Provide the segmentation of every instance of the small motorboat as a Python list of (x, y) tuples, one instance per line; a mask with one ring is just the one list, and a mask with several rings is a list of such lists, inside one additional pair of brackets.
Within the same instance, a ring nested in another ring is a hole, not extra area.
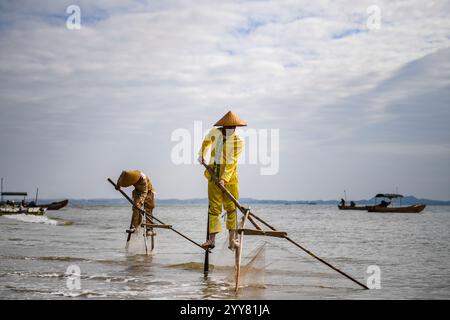
[(343, 205), (338, 205), (339, 210), (365, 210), (365, 211), (369, 210), (370, 207), (373, 207), (371, 206), (359, 206)]
[(12, 206), (7, 205), (5, 206), (1, 206), (0, 209), (0, 216), (2, 215), (21, 214), (42, 215), (46, 212), (45, 208), (34, 207), (36, 208), (31, 208)]
[[(1, 194), (0, 206), (9, 205), (13, 207), (17, 205), (14, 201), (9, 201), (5, 202), (3, 198), (6, 196), (19, 197), (23, 197), (23, 199), (20, 203), (24, 209), (28, 208), (30, 213), (39, 212), (39, 208), (47, 210), (58, 210), (68, 205), (69, 200), (65, 199), (66, 200), (59, 201), (43, 204), (37, 204), (38, 199), (38, 195), (39, 189), (36, 190), (36, 196), (34, 201), (26, 201), (26, 197), (28, 196), (27, 192), (3, 192), (3, 178), (1, 178), (1, 191), (0, 196)], [(4, 209), (7, 210), (9, 209)]]
[[(404, 196), (400, 194), (377, 194), (374, 199), (381, 198), (389, 199), (389, 201), (382, 200), (381, 203), (370, 207), (368, 210), (370, 212), (379, 212), (400, 213), (420, 213), (425, 209), (426, 205), (424, 204), (416, 204), (408, 206), (401, 206), (401, 200)], [(398, 207), (391, 206), (392, 199), (399, 199), (400, 203)]]
[(415, 204), (410, 206), (396, 207), (391, 207), (373, 206), (367, 210), (370, 212), (385, 212), (412, 213), (419, 213), (423, 211), (427, 205), (423, 204)]

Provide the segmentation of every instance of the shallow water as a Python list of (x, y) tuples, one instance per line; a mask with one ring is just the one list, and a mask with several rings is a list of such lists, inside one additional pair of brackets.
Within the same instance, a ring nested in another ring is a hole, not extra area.
[[(339, 211), (335, 206), (281, 205), (253, 206), (253, 212), (280, 230), (288, 231), (289, 236), (316, 254), (364, 283), (370, 275), (366, 272), (369, 265), (377, 265), (381, 271), (381, 290), (361, 290), (355, 284), (282, 239), (246, 236), (244, 258), (251, 258), (250, 253), (265, 243), (265, 272), (258, 275), (256, 281), (245, 287), (236, 296), (229, 278), (233, 271), (233, 256), (226, 246), (226, 237), (223, 231), (211, 256), (211, 263), (218, 265), (206, 280), (203, 276), (203, 254), (201, 250), (169, 230), (157, 230), (155, 253), (151, 256), (129, 254), (125, 249), (126, 230), (130, 220), (130, 208), (121, 206), (112, 207), (106, 206), (69, 207), (59, 211), (50, 211), (43, 217), (21, 215), (0, 217), (0, 296), (5, 299), (273, 299), (450, 299), (450, 207), (428, 206), (422, 214), (395, 214)], [(165, 205), (157, 208), (154, 215), (199, 242), (204, 241), (206, 226), (206, 206)], [(81, 273), (79, 290), (73, 286), (73, 279), (66, 273), (69, 266), (79, 266)]]

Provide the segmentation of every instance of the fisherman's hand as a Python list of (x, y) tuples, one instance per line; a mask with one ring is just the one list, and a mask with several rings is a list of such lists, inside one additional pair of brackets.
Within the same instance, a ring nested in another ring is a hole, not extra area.
[(117, 184), (116, 183), (115, 188), (116, 190), (120, 190), (120, 186)]
[(221, 180), (220, 178), (219, 183), (221, 186), (225, 186), (225, 182), (222, 178)]

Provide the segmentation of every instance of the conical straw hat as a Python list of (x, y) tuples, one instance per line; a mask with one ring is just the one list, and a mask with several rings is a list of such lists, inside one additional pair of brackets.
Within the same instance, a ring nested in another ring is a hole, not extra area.
[(234, 113), (231, 111), (230, 111), (224, 115), (218, 122), (216, 122), (214, 126), (218, 126), (222, 127), (227, 126), (233, 127), (231, 126), (247, 126), (247, 123), (241, 119)]
[(128, 187), (135, 184), (139, 181), (140, 177), (140, 171), (136, 170), (131, 170), (133, 171), (122, 171), (122, 172), (118, 180), (118, 185), (121, 187)]

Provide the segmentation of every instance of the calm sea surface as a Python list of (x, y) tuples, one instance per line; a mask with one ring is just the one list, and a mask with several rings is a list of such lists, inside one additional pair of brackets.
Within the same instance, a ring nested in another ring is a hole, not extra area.
[[(233, 255), (226, 247), (226, 233), (222, 232), (210, 259), (215, 268), (208, 278), (203, 277), (203, 251), (169, 230), (157, 230), (155, 254), (148, 256), (137, 254), (142, 243), (140, 236), (132, 242), (132, 253), (125, 250), (126, 229), (130, 220), (130, 208), (122, 206), (99, 206), (69, 207), (59, 211), (47, 212), (47, 218), (21, 215), (0, 217), (0, 298), (5, 299), (344, 299), (450, 299), (450, 207), (428, 206), (422, 214), (400, 214), (339, 211), (336, 206), (292, 205), (252, 206), (253, 212), (280, 230), (287, 231), (290, 237), (327, 261), (365, 283), (371, 274), (367, 273), (368, 266), (379, 266), (381, 290), (361, 290), (352, 282), (312, 258), (283, 239), (252, 236), (245, 237), (244, 263), (253, 259), (253, 269), (244, 274), (244, 288), (236, 295), (233, 289)], [(187, 206), (166, 205), (157, 207), (154, 215), (199, 242), (204, 241), (206, 226), (206, 205)], [(76, 278), (68, 277), (68, 270), (81, 270), (78, 290)]]

